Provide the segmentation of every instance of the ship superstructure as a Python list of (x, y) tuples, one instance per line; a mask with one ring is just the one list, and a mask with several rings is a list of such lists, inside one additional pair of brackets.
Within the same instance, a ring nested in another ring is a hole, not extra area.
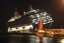
[(14, 15), (8, 22), (12, 22), (16, 20), (16, 19), (20, 19), (21, 17), (21, 15), (19, 15), (19, 11), (18, 13), (17, 8), (15, 8)]

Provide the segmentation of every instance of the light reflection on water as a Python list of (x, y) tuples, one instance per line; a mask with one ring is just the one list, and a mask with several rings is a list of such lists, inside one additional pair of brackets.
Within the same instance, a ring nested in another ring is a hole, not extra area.
[(39, 37), (32, 35), (0, 35), (0, 43), (60, 43), (62, 42), (58, 42), (62, 39), (64, 39), (64, 35), (60, 36), (60, 35), (55, 36), (54, 38), (50, 37), (43, 37), (41, 42), (40, 41)]
[(10, 35), (9, 42), (8, 43), (53, 43), (53, 39), (50, 37), (43, 37), (41, 42), (40, 41), (39, 37), (38, 37), (34, 35), (23, 35), (25, 36), (21, 35), (12, 35), (11, 37)]

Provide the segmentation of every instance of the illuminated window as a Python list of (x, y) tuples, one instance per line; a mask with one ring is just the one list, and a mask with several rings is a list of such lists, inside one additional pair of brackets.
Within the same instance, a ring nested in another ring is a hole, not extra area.
[(39, 12), (41, 13), (37, 13), (29, 16), (31, 18), (32, 22), (32, 23), (37, 24), (38, 24), (39, 20), (42, 19), (43, 20), (43, 24), (47, 24), (53, 22), (53, 19), (49, 16), (51, 15), (49, 15), (45, 12)]

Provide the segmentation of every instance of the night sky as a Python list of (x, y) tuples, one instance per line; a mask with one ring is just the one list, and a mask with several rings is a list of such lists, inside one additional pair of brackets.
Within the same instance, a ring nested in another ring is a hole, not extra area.
[[(1, 27), (0, 25), (0, 30), (2, 30), (2, 31), (7, 29), (7, 26), (5, 24), (13, 15), (14, 9), (17, 8), (18, 8), (18, 11), (20, 15), (23, 15), (23, 11), (25, 11), (29, 10), (29, 5), (31, 4), (32, 5), (34, 9), (41, 9), (51, 14), (54, 21), (52, 25), (52, 28), (60, 28), (60, 27), (64, 28), (64, 4), (62, 0), (0, 0), (0, 11), (1, 9), (0, 14), (0, 23)], [(62, 26), (61, 27), (61, 25), (62, 25)]]

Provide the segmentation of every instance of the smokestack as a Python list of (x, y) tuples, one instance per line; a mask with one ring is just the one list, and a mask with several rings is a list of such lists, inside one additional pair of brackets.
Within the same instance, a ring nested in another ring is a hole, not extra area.
[(15, 16), (19, 16), (19, 14), (17, 10), (17, 8), (15, 8), (14, 15)]

